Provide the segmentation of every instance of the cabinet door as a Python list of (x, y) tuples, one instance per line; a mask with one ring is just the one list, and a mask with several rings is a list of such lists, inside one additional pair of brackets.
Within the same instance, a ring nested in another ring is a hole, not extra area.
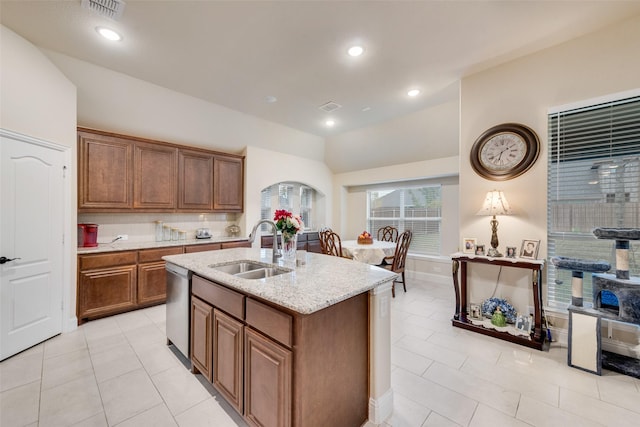
[(138, 276), (137, 299), (139, 306), (162, 303), (166, 301), (166, 276), (165, 261), (152, 263), (142, 264), (138, 265)]
[(241, 158), (219, 156), (215, 156), (214, 163), (214, 204), (213, 209), (217, 211), (232, 212), (242, 212), (243, 208), (243, 159)]
[(291, 427), (291, 409), (292, 356), (292, 352), (249, 328), (245, 329), (245, 418), (250, 425), (264, 427)]
[(95, 318), (130, 310), (136, 307), (136, 265), (130, 265), (86, 271), (80, 271), (78, 281), (78, 320)]
[(213, 344), (213, 385), (238, 412), (242, 414), (243, 406), (243, 335), (244, 327), (242, 323), (220, 311), (214, 308), (213, 335), (214, 335)]
[(172, 210), (176, 208), (177, 188), (177, 148), (158, 144), (151, 144), (136, 142), (134, 152), (134, 196), (133, 207), (137, 209)]
[(131, 141), (87, 132), (78, 132), (78, 208), (79, 212), (100, 209), (132, 209), (132, 179), (133, 145)]
[(192, 253), (206, 251), (217, 250), (221, 249), (221, 244), (219, 243), (211, 243), (207, 244), (201, 244), (185, 246), (185, 253)]
[(213, 155), (197, 151), (179, 150), (178, 197), (178, 209), (183, 210), (188, 210), (209, 211), (213, 209), (213, 167), (214, 169)]
[(195, 297), (191, 297), (191, 332), (190, 340), (191, 360), (195, 373), (200, 372), (210, 383), (212, 380), (212, 334), (213, 308), (209, 305)]

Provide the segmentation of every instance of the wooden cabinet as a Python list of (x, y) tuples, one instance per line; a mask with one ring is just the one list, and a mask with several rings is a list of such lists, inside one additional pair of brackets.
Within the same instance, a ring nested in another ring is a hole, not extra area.
[(82, 209), (98, 210), (105, 209), (131, 209), (133, 201), (133, 179), (132, 175), (133, 157), (133, 147), (130, 142), (111, 136), (81, 131), (78, 134), (78, 207)]
[[(213, 308), (213, 329), (210, 336), (201, 336), (207, 329), (201, 326), (192, 335), (192, 354), (197, 351), (197, 358), (208, 357), (205, 349), (212, 343), (212, 382), (221, 395), (242, 415), (249, 425), (265, 427), (312, 427), (344, 425), (349, 426), (363, 425), (368, 416), (368, 374), (369, 364), (368, 294), (364, 293), (310, 315), (302, 315), (258, 300), (222, 285), (195, 275), (191, 278), (193, 299)], [(193, 365), (200, 371), (205, 368), (194, 361)]]
[(219, 243), (210, 243), (208, 244), (202, 244), (185, 246), (185, 253), (191, 253), (200, 252), (204, 251), (217, 250), (221, 249), (221, 244)]
[(214, 158), (213, 154), (198, 151), (194, 151), (181, 149), (179, 153), (178, 200), (179, 198), (178, 209), (183, 210), (212, 211), (214, 206), (214, 193), (213, 189), (214, 181)]
[(245, 334), (245, 393), (244, 397), (245, 407), (245, 418), (252, 426), (279, 427), (291, 427), (292, 379), (292, 352), (288, 349), (263, 336), (247, 327)]
[(135, 250), (113, 254), (88, 255), (79, 258), (78, 291), (77, 314), (79, 321), (90, 318), (97, 318), (130, 310), (136, 307), (137, 258)]
[(78, 256), (77, 305), (77, 315), (79, 324), (91, 319), (103, 317), (156, 304), (164, 303), (166, 299), (166, 276), (165, 263), (162, 259), (163, 256), (184, 253), (183, 245), (174, 247), (133, 251), (124, 251)]
[(183, 247), (176, 247), (157, 249), (150, 249), (138, 251), (138, 269), (137, 292), (137, 304), (139, 307), (162, 303), (166, 302), (166, 276), (165, 263), (162, 259), (163, 256), (179, 254), (183, 253)]
[(78, 127), (78, 212), (242, 212), (244, 188), (244, 157), (191, 147)]
[(210, 383), (212, 380), (212, 336), (213, 314), (213, 308), (208, 304), (195, 297), (191, 297), (191, 320), (190, 327), (191, 359), (194, 373), (200, 372)]
[(239, 413), (243, 413), (243, 374), (244, 370), (243, 361), (244, 331), (244, 327), (243, 323), (226, 314), (220, 310), (214, 308), (213, 327), (213, 385)]
[(134, 152), (134, 167), (133, 171), (134, 183), (133, 209), (173, 210), (176, 208), (177, 176), (177, 157), (178, 151), (175, 147), (139, 142), (133, 142)]
[(244, 182), (243, 159), (238, 157), (222, 156), (216, 155), (214, 158), (214, 205), (213, 207), (214, 211), (227, 212), (243, 212), (243, 194)]
[(251, 243), (246, 240), (242, 240), (244, 241), (239, 241), (225, 242), (221, 243), (221, 249), (242, 248), (251, 248)]

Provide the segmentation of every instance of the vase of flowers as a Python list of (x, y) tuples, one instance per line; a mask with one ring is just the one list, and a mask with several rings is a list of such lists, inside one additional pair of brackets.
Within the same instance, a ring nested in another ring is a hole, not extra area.
[(286, 262), (295, 262), (296, 258), (297, 240), (298, 234), (303, 232), (304, 227), (304, 223), (299, 215), (294, 215), (290, 212), (286, 210), (275, 210), (274, 221), (278, 230), (281, 232), (281, 241), (282, 259)]

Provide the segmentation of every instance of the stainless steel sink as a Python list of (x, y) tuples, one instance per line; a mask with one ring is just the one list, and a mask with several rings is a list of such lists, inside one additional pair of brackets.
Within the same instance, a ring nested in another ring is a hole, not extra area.
[(273, 266), (266, 264), (245, 260), (240, 261), (210, 265), (209, 267), (217, 270), (240, 278), (252, 280), (267, 278), (282, 274), (288, 273), (292, 271), (291, 269)]
[(254, 279), (252, 280), (266, 278), (286, 273), (290, 272), (291, 270), (281, 268), (273, 267), (265, 267), (267, 268), (262, 268), (240, 273), (234, 275), (246, 279)]
[(239, 262), (228, 263), (217, 265), (210, 265), (210, 267), (222, 272), (233, 275), (253, 270), (264, 268), (266, 267), (266, 265), (254, 262), (248, 261), (237, 261)]

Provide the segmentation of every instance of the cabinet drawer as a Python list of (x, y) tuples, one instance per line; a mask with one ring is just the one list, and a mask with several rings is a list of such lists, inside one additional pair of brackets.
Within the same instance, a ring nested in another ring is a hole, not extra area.
[(245, 296), (239, 293), (195, 275), (192, 277), (192, 294), (207, 302), (217, 308), (241, 320), (244, 320), (245, 310)]
[(162, 256), (174, 255), (183, 253), (183, 249), (182, 245), (177, 247), (154, 249), (142, 250), (138, 252), (138, 263), (157, 262), (162, 261)]
[(117, 266), (121, 265), (136, 264), (137, 262), (137, 252), (133, 251), (127, 251), (125, 252), (120, 252), (95, 255), (85, 255), (79, 256), (78, 264), (80, 270), (88, 270), (92, 269)]
[(185, 253), (191, 253), (204, 251), (217, 250), (221, 249), (221, 244), (219, 243), (212, 243), (208, 244), (201, 244), (185, 246)]
[(244, 241), (226, 242), (222, 243), (221, 246), (222, 249), (239, 248), (249, 248), (251, 247), (251, 243), (247, 242), (249, 241)]
[(260, 331), (279, 342), (289, 347), (292, 347), (292, 317), (287, 314), (252, 299), (248, 298), (246, 302), (246, 323), (256, 329)]

